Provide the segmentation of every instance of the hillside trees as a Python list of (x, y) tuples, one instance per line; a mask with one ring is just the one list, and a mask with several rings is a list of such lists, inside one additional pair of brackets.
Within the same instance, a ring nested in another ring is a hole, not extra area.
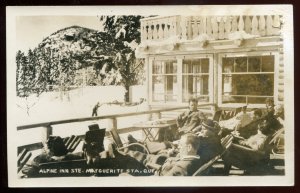
[(140, 60), (135, 57), (135, 50), (140, 42), (140, 22), (141, 16), (108, 16), (101, 17), (104, 25), (104, 31), (101, 32), (77, 26), (72, 26), (58, 31), (45, 38), (34, 50), (29, 50), (27, 54), (20, 51), (16, 53), (17, 75), (17, 96), (22, 97), (27, 97), (31, 94), (36, 94), (38, 97), (42, 92), (47, 91), (53, 87), (59, 88), (62, 93), (67, 90), (72, 86), (99, 85), (123, 85), (126, 90), (125, 101), (129, 101), (129, 86), (140, 83), (143, 78), (143, 60)]
[(44, 90), (44, 86), (40, 76), (41, 68), (40, 63), (39, 63), (36, 50), (33, 51), (30, 49), (27, 56), (22, 52), (18, 51), (16, 55), (17, 70), (16, 77), (16, 86), (17, 96), (23, 97), (26, 101), (24, 105), (20, 106), (21, 108), (25, 108), (28, 115), (31, 107), (35, 105), (37, 101), (29, 101), (29, 96), (33, 93), (35, 93), (38, 97)]

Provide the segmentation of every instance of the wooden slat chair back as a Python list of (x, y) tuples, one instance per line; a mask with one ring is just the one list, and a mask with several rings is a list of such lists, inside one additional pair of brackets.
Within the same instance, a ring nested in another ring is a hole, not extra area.
[(113, 140), (117, 147), (118, 148), (122, 148), (123, 147), (123, 143), (118, 133), (115, 129), (113, 129), (109, 131), (110, 135), (112, 136)]
[(28, 162), (32, 155), (31, 151), (30, 153), (25, 147), (21, 152), (22, 153), (18, 154), (18, 162), (17, 160), (18, 168), (18, 172), (21, 171), (25, 164)]
[(63, 141), (68, 151), (68, 152), (72, 152), (77, 148), (81, 141), (81, 138), (77, 136), (72, 135), (72, 136), (64, 138)]
[(272, 138), (269, 143), (273, 146), (272, 151), (273, 154), (276, 155), (284, 155), (284, 145), (285, 147), (284, 138), (284, 128), (281, 129), (277, 131), (273, 134)]
[(217, 121), (218, 122), (221, 120), (222, 116), (222, 110), (219, 110), (215, 112), (213, 117), (213, 121)]

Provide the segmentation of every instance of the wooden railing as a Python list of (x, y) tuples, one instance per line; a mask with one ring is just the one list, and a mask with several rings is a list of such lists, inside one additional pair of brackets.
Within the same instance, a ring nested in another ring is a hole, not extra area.
[[(53, 127), (51, 126), (57, 125), (73, 123), (78, 123), (87, 121), (91, 121), (104, 120), (104, 119), (108, 120), (108, 126), (107, 131), (111, 130), (113, 129), (118, 130), (119, 133), (126, 133), (134, 131), (136, 131), (136, 128), (128, 128), (118, 129), (117, 124), (117, 118), (124, 117), (129, 117), (148, 114), (152, 115), (156, 118), (161, 118), (161, 112), (174, 111), (188, 108), (186, 107), (175, 107), (173, 108), (168, 108), (152, 110), (137, 112), (118, 114), (107, 115), (103, 116), (93, 117), (80, 118), (63, 120), (33, 124), (18, 126), (17, 125), (17, 130), (19, 131), (24, 130), (28, 130), (34, 128), (39, 128), (43, 129), (44, 137), (39, 143), (29, 144), (21, 146), (18, 147), (18, 152), (20, 152), (25, 148), (29, 150), (29, 151), (39, 149), (42, 147), (42, 141), (46, 141), (50, 135), (52, 135), (53, 131)], [(210, 106), (214, 104), (212, 104), (200, 104), (199, 107)]]
[(203, 34), (207, 34), (208, 37), (215, 40), (219, 40), (228, 39), (228, 34), (238, 31), (243, 31), (248, 34), (260, 36), (271, 36), (280, 35), (280, 30), (282, 26), (281, 19), (281, 15), (242, 15), (240, 16), (175, 16), (153, 17), (141, 19), (141, 38), (142, 42), (149, 40), (165, 40), (171, 37), (176, 36), (182, 40), (191, 40)]

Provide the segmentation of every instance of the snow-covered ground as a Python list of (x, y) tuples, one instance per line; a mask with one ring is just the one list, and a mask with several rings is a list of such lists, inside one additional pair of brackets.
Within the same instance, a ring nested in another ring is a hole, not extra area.
[[(104, 86), (100, 87), (88, 87), (71, 90), (67, 93), (63, 94), (59, 92), (50, 92), (44, 93), (38, 98), (34, 96), (29, 97), (27, 103), (24, 98), (17, 98), (17, 105), (16, 120), (17, 126), (45, 122), (54, 121), (77, 118), (90, 117), (92, 113), (93, 106), (99, 101), (101, 105), (98, 110), (98, 116), (105, 115), (144, 111), (148, 109), (146, 102), (139, 105), (131, 106), (123, 106), (112, 104), (105, 104), (115, 101), (123, 101), (125, 90), (120, 86)], [(74, 123), (58, 125), (53, 126), (53, 135), (58, 135), (64, 137), (72, 135), (83, 135), (88, 129), (88, 125), (95, 123), (99, 124), (100, 128), (107, 128), (108, 124), (108, 120), (100, 120), (98, 121), (89, 121), (78, 123)], [(18, 146), (32, 143), (39, 142), (43, 139), (41, 128), (32, 128), (34, 129), (18, 131)], [(132, 126), (133, 123), (142, 121), (147, 119), (148, 115), (143, 115), (139, 116), (123, 117), (117, 119), (118, 129)], [(133, 99), (137, 100), (139, 98), (146, 98), (146, 93), (143, 86), (139, 86), (133, 89)], [(33, 105), (29, 111), (29, 116), (26, 112), (26, 104)], [(134, 134), (137, 138), (141, 138), (141, 132), (137, 132)], [(127, 134), (121, 136), (122, 140), (126, 141)]]

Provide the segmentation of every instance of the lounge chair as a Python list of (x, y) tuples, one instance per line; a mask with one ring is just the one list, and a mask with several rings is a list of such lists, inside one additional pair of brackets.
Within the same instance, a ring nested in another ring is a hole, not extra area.
[(69, 152), (73, 152), (78, 146), (81, 141), (81, 138), (77, 136), (72, 135), (71, 137), (67, 137), (63, 139), (63, 141), (68, 151)]
[(133, 143), (127, 144), (129, 143), (123, 143), (118, 133), (115, 129), (113, 129), (109, 131), (110, 135), (111, 135), (115, 145), (116, 145), (117, 149), (117, 150), (122, 151), (129, 148), (134, 146), (138, 146), (138, 147), (143, 149), (145, 153), (149, 154), (149, 152), (148, 148), (144, 145), (140, 143), (136, 142), (137, 143)]
[(221, 139), (221, 145), (222, 145), (224, 149), (222, 153), (219, 154), (206, 163), (201, 166), (193, 175), (194, 176), (200, 176), (204, 174), (210, 167), (226, 153), (228, 149), (232, 144), (233, 137), (232, 135), (229, 135), (225, 136), (225, 137)]
[(263, 151), (254, 150), (250, 148), (238, 144), (232, 143), (231, 145), (227, 150), (222, 156), (222, 158), (224, 162), (225, 173), (229, 173), (231, 166), (234, 166), (245, 171), (250, 174), (266, 174), (268, 169), (270, 169), (269, 165), (270, 157), (270, 148), (269, 143), (266, 142), (266, 143), (265, 147)]
[(28, 162), (32, 155), (31, 151), (30, 153), (25, 147), (21, 152), (22, 153), (18, 154), (18, 162), (17, 160), (18, 167), (18, 171), (19, 173), (27, 162)]

